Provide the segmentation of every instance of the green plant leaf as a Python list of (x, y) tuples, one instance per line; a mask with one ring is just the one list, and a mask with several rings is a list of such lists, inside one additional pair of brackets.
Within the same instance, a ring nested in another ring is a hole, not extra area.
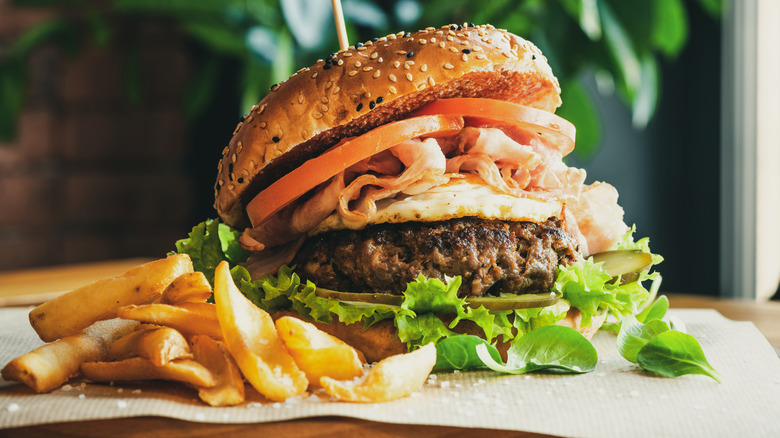
[(641, 65), (641, 80), (639, 88), (635, 90), (634, 99), (632, 105), (632, 122), (635, 127), (643, 129), (649, 122), (654, 114), (657, 105), (659, 89), (659, 75), (657, 62), (654, 56), (648, 52), (642, 54), (640, 59)]
[(280, 4), (282, 12), (289, 29), (297, 42), (300, 46), (307, 50), (312, 50), (319, 47), (324, 39), (323, 36), (330, 32), (332, 25), (332, 9), (329, 3), (319, 0), (281, 0)]
[(598, 0), (559, 0), (561, 5), (574, 20), (578, 23), (580, 28), (590, 40), (595, 41), (601, 39), (602, 32), (600, 18), (598, 8)]
[(671, 56), (677, 55), (685, 44), (688, 36), (688, 19), (684, 4), (681, 0), (655, 0), (653, 3), (655, 8), (652, 32), (650, 37), (653, 47), (661, 51), (664, 55)]
[(673, 330), (669, 330), (659, 334), (652, 338), (637, 354), (637, 363), (646, 370), (670, 377), (675, 377), (688, 374), (699, 374), (708, 376), (721, 383), (722, 377), (708, 362), (697, 340), (691, 335)]
[(507, 364), (502, 364), (494, 359), (489, 353), (485, 345), (476, 345), (479, 358), (484, 362), (487, 367), (495, 371), (513, 374), (520, 374), (537, 371), (548, 370), (567, 373), (583, 373), (593, 371), (598, 361), (598, 357), (595, 347), (580, 333), (572, 328), (555, 325), (550, 325), (537, 328), (514, 342), (507, 352)]
[(637, 363), (637, 354), (653, 337), (660, 333), (670, 330), (669, 324), (659, 319), (654, 319), (644, 324), (640, 322), (633, 315), (629, 315), (622, 319), (620, 326), (620, 330), (617, 336), (617, 348), (621, 355), (627, 360), (633, 363)]
[(24, 66), (21, 61), (15, 60), (8, 60), (4, 62), (0, 62), (0, 140), (9, 141), (13, 139), (16, 133), (18, 116), (23, 106), (27, 81)]
[(243, 29), (239, 29), (233, 28), (217, 23), (202, 21), (185, 21), (182, 26), (184, 30), (194, 38), (213, 50), (219, 53), (229, 54), (235, 56), (243, 56), (246, 49), (244, 33)]
[(271, 74), (271, 81), (275, 84), (287, 79), (292, 74), (294, 67), (294, 47), (292, 39), (290, 35), (287, 31), (283, 30), (277, 34), (277, 55), (272, 65)]
[(196, 68), (194, 73), (188, 80), (186, 91), (182, 97), (182, 106), (186, 117), (190, 120), (195, 120), (204, 112), (213, 94), (219, 73), (220, 64), (218, 60), (215, 56), (207, 56), (203, 64)]
[(579, 80), (571, 80), (562, 85), (562, 95), (563, 105), (557, 110), (557, 114), (573, 123), (576, 128), (576, 147), (573, 152), (580, 160), (590, 160), (598, 150), (602, 135), (602, 123), (599, 117), (599, 112), (587, 91)]
[(618, 79), (626, 98), (629, 103), (633, 103), (635, 97), (641, 85), (642, 75), (642, 67), (631, 39), (629, 35), (615, 16), (608, 5), (604, 2), (600, 2), (600, 10), (605, 40), (613, 61), (617, 67)]
[(668, 299), (665, 295), (661, 295), (663, 296), (658, 297), (654, 302), (640, 313), (636, 315), (636, 319), (640, 322), (645, 323), (655, 319), (663, 319), (667, 312), (669, 307), (669, 303)]
[(436, 363), (434, 368), (438, 370), (466, 370), (485, 366), (484, 362), (478, 357), (476, 349), (477, 345), (485, 345), (489, 355), (497, 362), (501, 362), (501, 357), (497, 349), (482, 338), (472, 335), (457, 335), (442, 339), (436, 343), (437, 357)]

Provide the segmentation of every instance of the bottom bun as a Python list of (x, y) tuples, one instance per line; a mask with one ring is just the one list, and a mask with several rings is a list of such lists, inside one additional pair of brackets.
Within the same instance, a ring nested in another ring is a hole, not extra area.
[[(330, 323), (313, 323), (319, 329), (336, 337), (363, 353), (366, 359), (370, 363), (376, 362), (390, 356), (407, 352), (406, 345), (399, 339), (392, 319), (386, 319), (378, 322), (364, 331), (362, 323), (346, 324), (335, 319)], [(590, 325), (586, 327), (581, 326), (582, 314), (577, 308), (570, 308), (565, 317), (556, 324), (576, 329), (590, 340), (606, 319), (606, 312), (593, 317)], [(466, 320), (460, 322), (453, 331), (463, 334), (469, 334), (484, 337), (482, 330), (474, 323)], [(506, 360), (506, 353), (511, 343), (502, 341), (500, 336), (496, 341), (496, 346), (504, 360)], [(272, 313), (273, 320), (283, 316), (301, 317), (296, 312), (288, 311)]]

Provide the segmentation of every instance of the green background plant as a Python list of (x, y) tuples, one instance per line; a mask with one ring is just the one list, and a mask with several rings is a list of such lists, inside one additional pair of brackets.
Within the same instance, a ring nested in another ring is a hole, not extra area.
[[(601, 138), (601, 120), (589, 91), (582, 83), (583, 74), (594, 74), (599, 85), (614, 90), (631, 109), (634, 126), (644, 127), (654, 114), (661, 86), (659, 66), (663, 59), (674, 59), (684, 47), (688, 37), (688, 8), (701, 7), (716, 18), (721, 14), (722, 0), (451, 0), (447, 1), (391, 0), (342, 0), (350, 41), (354, 43), (398, 31), (462, 22), (487, 23), (507, 29), (536, 43), (546, 55), (562, 85), (564, 106), (558, 112), (578, 126), (578, 158), (586, 159), (593, 154)], [(89, 42), (108, 48), (116, 37), (118, 24), (142, 20), (161, 20), (179, 28), (199, 49), (192, 75), (182, 102), (183, 112), (193, 121), (202, 115), (217, 89), (220, 72), (227, 67), (235, 69), (239, 107), (234, 109), (237, 115), (243, 114), (264, 95), (269, 86), (286, 78), (299, 67), (306, 66), (338, 48), (330, 4), (327, 0), (13, 0), (14, 6), (22, 8), (52, 8), (62, 13), (29, 29), (0, 53), (0, 140), (14, 138), (17, 117), (24, 104), (26, 77), (26, 60), (32, 51), (45, 44), (57, 44), (70, 54), (76, 54)], [(138, 59), (131, 43), (124, 57), (125, 94), (129, 103), (138, 103), (144, 96), (138, 73)]]

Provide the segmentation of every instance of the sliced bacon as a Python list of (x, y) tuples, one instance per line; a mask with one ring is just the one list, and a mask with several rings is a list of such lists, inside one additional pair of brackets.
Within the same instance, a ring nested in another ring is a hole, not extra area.
[(240, 264), (247, 269), (253, 281), (265, 275), (276, 273), (280, 267), (286, 264), (290, 264), (303, 243), (306, 236), (301, 236), (296, 240), (277, 247), (267, 248), (262, 251), (253, 251), (245, 263)]
[(587, 241), (587, 249), (582, 251), (584, 255), (593, 254), (613, 248), (628, 228), (623, 221), (624, 210), (617, 204), (618, 196), (617, 190), (609, 183), (597, 182), (582, 188), (582, 192), (577, 202), (567, 204), (576, 221), (576, 225)]

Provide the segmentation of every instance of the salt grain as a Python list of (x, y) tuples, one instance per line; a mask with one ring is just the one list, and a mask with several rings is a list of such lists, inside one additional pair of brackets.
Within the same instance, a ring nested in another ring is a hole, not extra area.
[(14, 403), (11, 404), (7, 406), (7, 411), (10, 412), (15, 412), (19, 410), (20, 408), (18, 404)]
[(66, 392), (69, 391), (70, 391), (74, 388), (69, 384), (65, 384), (67, 385), (63, 385), (61, 389)]
[(78, 397), (80, 400), (84, 400), (86, 398), (85, 394), (82, 393), (78, 395)]

